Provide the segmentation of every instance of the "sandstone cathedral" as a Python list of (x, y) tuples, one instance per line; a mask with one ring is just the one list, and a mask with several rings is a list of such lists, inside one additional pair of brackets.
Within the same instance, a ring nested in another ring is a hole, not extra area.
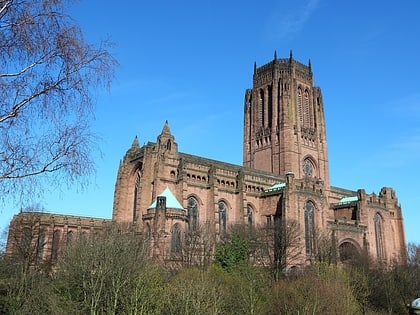
[[(355, 191), (330, 185), (325, 116), (321, 89), (315, 86), (310, 62), (306, 65), (294, 60), (292, 54), (287, 58), (277, 58), (276, 52), (272, 61), (258, 68), (254, 63), (253, 86), (244, 93), (243, 166), (236, 165), (179, 152), (175, 138), (166, 121), (156, 141), (140, 146), (137, 136), (120, 163), (115, 186), (112, 220), (37, 212), (15, 214), (10, 226), (6, 253), (13, 253), (19, 243), (29, 243), (34, 252), (34, 262), (49, 261), (54, 264), (59, 258), (69, 241), (81, 234), (104, 233), (108, 225), (117, 223), (128, 226), (147, 242), (149, 256), (161, 261), (185, 261), (187, 256), (200, 261), (207, 254), (211, 255), (215, 245), (236, 226), (251, 232), (265, 231), (259, 247), (262, 253), (253, 255), (256, 262), (289, 255), (290, 259), (282, 262), (285, 268), (308, 265), (320, 251), (321, 235), (326, 238), (341, 262), (358, 255), (366, 254), (375, 261), (387, 263), (404, 260), (406, 250), (402, 212), (394, 190), (384, 186), (378, 194), (368, 194), (362, 189)], [(294, 235), (293, 243), (287, 244), (287, 253), (281, 253), (286, 238), (285, 231)]]

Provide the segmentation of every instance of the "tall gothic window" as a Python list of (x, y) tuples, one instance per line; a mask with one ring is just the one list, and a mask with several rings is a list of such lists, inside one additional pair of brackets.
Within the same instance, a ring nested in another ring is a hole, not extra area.
[(150, 253), (151, 241), (151, 229), (149, 224), (147, 222), (146, 227), (146, 231), (145, 246), (144, 244), (146, 253)]
[(264, 125), (264, 118), (265, 114), (264, 109), (265, 106), (264, 101), (264, 92), (261, 88), (260, 92), (259, 105), (259, 112), (260, 126), (263, 127)]
[(38, 265), (42, 261), (44, 253), (45, 239), (45, 229), (44, 231), (43, 229), (39, 231), (37, 247), (37, 261)]
[(382, 219), (378, 212), (376, 213), (374, 217), (374, 229), (375, 233), (376, 247), (378, 259), (383, 259), (385, 256), (384, 252), (383, 235)]
[(305, 242), (306, 254), (309, 255), (311, 254), (313, 249), (314, 249), (315, 235), (314, 211), (315, 207), (311, 201), (307, 201), (305, 205), (304, 215), (305, 231)]
[(190, 231), (196, 231), (198, 228), (198, 204), (197, 200), (193, 197), (192, 196), (188, 198), (187, 207), (189, 223), (189, 227)]
[(21, 253), (24, 258), (28, 258), (31, 254), (32, 233), (31, 229), (27, 228), (24, 228), (23, 231), (20, 243), (20, 247)]
[(138, 210), (137, 206), (138, 198), (140, 192), (141, 178), (140, 174), (140, 170), (138, 170), (136, 176), (136, 180), (134, 189), (133, 204), (133, 223), (136, 223), (137, 221), (138, 214)]
[(70, 245), (74, 238), (74, 232), (72, 231), (68, 231), (67, 235), (66, 244), (68, 246)]
[(252, 228), (254, 222), (253, 221), (253, 208), (248, 203), (247, 208), (247, 221), (249, 228)]
[(304, 95), (304, 126), (308, 128), (311, 127), (311, 122), (310, 107), (309, 98), (309, 94), (308, 90), (305, 90)]
[(303, 118), (302, 99), (302, 92), (301, 88), (298, 88), (297, 95), (297, 104), (298, 118), (301, 126), (303, 126), (304, 122)]
[(283, 217), (283, 195), (281, 195), (277, 203), (276, 210), (274, 218), (274, 261), (277, 266), (286, 267), (285, 265), (287, 248), (286, 247), (288, 241), (287, 238), (289, 237), (285, 225), (285, 221)]
[(268, 127), (270, 128), (272, 127), (273, 105), (273, 96), (272, 98), (273, 90), (271, 84), (268, 88), (268, 106), (267, 111)]
[(307, 158), (303, 161), (303, 172), (305, 177), (309, 177), (309, 178), (313, 177), (313, 172), (314, 168), (311, 159)]
[(55, 230), (53, 233), (52, 243), (51, 256), (51, 263), (53, 264), (57, 262), (59, 248), (60, 236), (60, 230)]
[(227, 221), (227, 207), (225, 202), (223, 201), (219, 201), (218, 205), (219, 219), (219, 230), (221, 234), (224, 233), (222, 234), (226, 233)]
[(179, 224), (174, 224), (172, 228), (171, 239), (171, 255), (174, 256), (181, 254), (181, 230)]

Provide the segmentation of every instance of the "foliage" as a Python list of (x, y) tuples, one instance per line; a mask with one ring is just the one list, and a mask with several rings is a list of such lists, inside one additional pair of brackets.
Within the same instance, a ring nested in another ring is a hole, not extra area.
[(183, 256), (183, 261), (186, 266), (190, 267), (195, 266), (199, 266), (204, 267), (209, 265), (212, 261), (214, 254), (215, 241), (214, 236), (214, 232), (211, 227), (208, 221), (205, 225), (197, 224), (194, 229), (189, 229), (185, 236), (185, 240), (184, 244), (182, 248)]
[(60, 314), (59, 307), (59, 299), (54, 290), (53, 282), (48, 272), (48, 268), (29, 268), (25, 261), (19, 260), (15, 257), (11, 258), (6, 256), (0, 257), (0, 314)]
[(98, 87), (108, 87), (111, 81), (116, 62), (107, 50), (109, 44), (103, 43), (96, 47), (84, 41), (82, 31), (66, 13), (68, 0), (46, 0), (40, 1), (20, 0), (2, 0), (0, 4), (0, 93), (1, 97), (0, 108), (0, 193), (4, 196), (30, 196), (41, 191), (41, 179), (48, 180), (56, 185), (66, 180), (69, 183), (92, 172), (93, 164), (90, 154), (97, 138), (90, 130), (90, 125), (93, 118), (93, 91)]
[(62, 295), (65, 299), (66, 304), (72, 307), (73, 313), (86, 314), (118, 313), (129, 314), (160, 314), (160, 299), (163, 288), (163, 274), (159, 268), (149, 263), (145, 245), (141, 237), (129, 230), (125, 230), (120, 227), (113, 227), (106, 234), (89, 237), (81, 237), (73, 242), (69, 247), (64, 258), (58, 267), (57, 276), (57, 284)]
[(264, 290), (268, 287), (265, 280), (269, 277), (260, 269), (246, 264), (242, 264), (236, 268), (234, 272), (228, 272), (217, 265), (213, 265), (206, 268), (187, 268), (181, 270), (169, 280), (166, 296), (166, 303), (164, 309), (164, 314), (242, 314), (262, 314), (266, 294)]
[(226, 238), (220, 243), (216, 245), (215, 262), (220, 266), (227, 271), (232, 271), (240, 265), (248, 260), (249, 246), (249, 241), (238, 234), (240, 233), (233, 232), (231, 236)]
[(226, 308), (229, 303), (229, 292), (228, 290), (231, 278), (218, 267), (211, 266), (206, 269), (190, 268), (184, 269), (170, 279), (166, 289), (166, 301), (163, 314), (167, 315), (172, 314), (204, 314), (226, 314)]
[(347, 274), (338, 268), (333, 266), (321, 265), (315, 265), (314, 267), (304, 271), (299, 276), (289, 277), (275, 283), (271, 289), (270, 295), (271, 301), (267, 305), (266, 314), (359, 314), (358, 306), (355, 300), (350, 287), (348, 283)]
[[(412, 257), (407, 265), (396, 264), (391, 266), (368, 264), (366, 259), (346, 265), (332, 264), (327, 260), (315, 263), (302, 269), (291, 269), (274, 282), (271, 268), (253, 263), (248, 257), (250, 242), (254, 239), (244, 230), (235, 230), (221, 245), (218, 260), (214, 264), (180, 268), (171, 272), (150, 261), (147, 245), (140, 234), (128, 227), (114, 225), (102, 234), (81, 235), (72, 239), (58, 265), (52, 270), (48, 264), (30, 264), (26, 255), (0, 256), (0, 314), (193, 314), (259, 314), (263, 315), (278, 314), (358, 314), (376, 315), (381, 314), (403, 314), (407, 312), (406, 305), (420, 295), (419, 287), (420, 277), (417, 260)], [(417, 253), (417, 248), (411, 248), (412, 252)]]

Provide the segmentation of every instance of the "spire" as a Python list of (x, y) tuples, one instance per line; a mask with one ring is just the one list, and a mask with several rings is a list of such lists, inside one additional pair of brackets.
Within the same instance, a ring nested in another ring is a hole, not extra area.
[(136, 135), (134, 139), (131, 147), (134, 148), (139, 148), (139, 143), (137, 135)]
[(174, 136), (171, 133), (169, 126), (168, 121), (166, 120), (161, 133), (162, 134), (158, 135), (157, 140), (159, 150), (162, 150), (162, 152), (171, 153), (177, 153), (177, 145), (176, 145)]
[(254, 76), (256, 73), (256, 69), (257, 67), (256, 62), (254, 62)]
[(311, 61), (309, 58), (308, 66), (310, 71), (312, 72), (311, 67)]
[(274, 61), (278, 60), (277, 59), (277, 53), (275, 49), (274, 54)]
[(131, 146), (127, 151), (125, 156), (124, 157), (124, 164), (127, 158), (130, 160), (140, 152), (140, 148), (138, 139), (137, 135), (136, 135), (133, 141)]
[(290, 61), (294, 60), (293, 59), (293, 56), (292, 49), (290, 49)]
[(163, 128), (161, 134), (168, 134), (170, 135), (171, 133), (168, 122), (169, 121), (165, 120), (165, 123)]

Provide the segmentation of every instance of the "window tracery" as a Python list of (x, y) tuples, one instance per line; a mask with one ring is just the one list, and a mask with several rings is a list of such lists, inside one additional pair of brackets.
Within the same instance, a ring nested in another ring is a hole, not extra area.
[(307, 201), (305, 205), (304, 213), (305, 233), (305, 242), (306, 254), (309, 255), (311, 254), (314, 248), (315, 236), (315, 228), (314, 213), (314, 209), (315, 209), (314, 205), (311, 201)]
[(40, 231), (38, 236), (37, 249), (37, 263), (39, 263), (42, 261), (44, 253), (45, 239), (45, 230), (43, 229), (41, 230)]
[(247, 206), (247, 218), (248, 226), (251, 228), (252, 227), (254, 222), (253, 221), (253, 212), (254, 212), (252, 207), (249, 203)]
[(374, 217), (374, 224), (375, 236), (377, 255), (379, 259), (381, 259), (385, 258), (384, 250), (383, 237), (383, 233), (382, 218), (379, 213), (376, 213)]
[(309, 98), (309, 94), (308, 90), (305, 90), (304, 95), (304, 121), (303, 123), (304, 127), (309, 128), (311, 127), (311, 122), (310, 107)]
[(60, 242), (60, 230), (55, 230), (53, 233), (52, 243), (51, 256), (51, 263), (53, 263), (53, 264), (57, 262), (59, 246)]
[(301, 127), (303, 124), (303, 118), (302, 101), (302, 92), (301, 88), (298, 88), (297, 95), (297, 105), (298, 117)]
[(314, 166), (310, 158), (306, 158), (303, 162), (303, 170), (304, 176), (310, 178), (308, 177), (313, 177), (314, 173)]
[(171, 255), (174, 256), (179, 255), (181, 252), (181, 232), (179, 224), (174, 224), (172, 228), (171, 243)]
[(191, 196), (191, 197), (188, 198), (187, 205), (188, 217), (189, 221), (189, 225), (190, 231), (196, 231), (198, 228), (198, 204), (197, 199)]
[(218, 205), (219, 219), (219, 225), (220, 233), (226, 233), (227, 217), (227, 207), (225, 202), (223, 201), (219, 201)]

